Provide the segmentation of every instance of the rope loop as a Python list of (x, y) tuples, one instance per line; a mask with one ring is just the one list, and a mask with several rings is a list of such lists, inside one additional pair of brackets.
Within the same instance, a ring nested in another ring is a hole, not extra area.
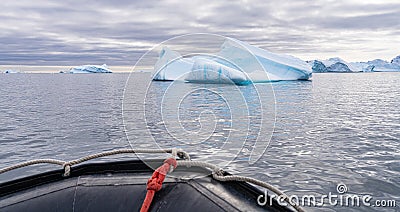
[(65, 162), (63, 166), (64, 172), (63, 176), (66, 177), (70, 176), (71, 168), (71, 166), (69, 162), (66, 162), (66, 164)]
[(220, 176), (224, 176), (225, 172), (223, 169), (218, 167), (219, 168), (216, 168), (213, 172), (213, 176), (214, 174)]

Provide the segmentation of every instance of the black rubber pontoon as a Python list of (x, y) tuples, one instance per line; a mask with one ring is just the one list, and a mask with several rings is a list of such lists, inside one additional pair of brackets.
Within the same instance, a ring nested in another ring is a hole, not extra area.
[[(73, 167), (69, 177), (63, 177), (64, 170), (52, 171), (0, 184), (0, 211), (38, 211), (42, 212), (51, 211), (139, 211), (147, 192), (146, 184), (153, 171), (146, 163), (156, 167), (162, 164), (162, 160), (152, 160), (144, 162), (135, 160), (118, 162), (84, 164)], [(289, 208), (281, 206), (275, 201), (262, 207), (257, 204), (258, 196), (265, 193), (247, 183), (241, 182), (220, 182), (213, 179), (210, 175), (210, 171), (204, 168), (192, 167), (178, 167), (173, 173), (185, 173), (186, 179), (171, 177), (165, 179), (162, 189), (156, 193), (149, 211), (272, 211), (293, 211)], [(199, 175), (199, 173), (205, 173), (206, 177), (191, 179), (191, 176)]]

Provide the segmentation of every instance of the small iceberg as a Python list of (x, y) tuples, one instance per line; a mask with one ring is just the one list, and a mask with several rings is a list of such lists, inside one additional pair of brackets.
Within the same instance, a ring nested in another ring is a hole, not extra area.
[(20, 71), (14, 70), (8, 69), (10, 70), (5, 70), (4, 73), (7, 74), (22, 73)]
[(112, 71), (108, 68), (106, 64), (101, 65), (103, 66), (93, 65), (88, 65), (78, 66), (70, 69), (69, 73), (75, 73), (73, 74), (80, 73), (112, 73)]
[(221, 47), (219, 52), (214, 55), (200, 55), (188, 57), (183, 57), (177, 52), (165, 47), (160, 51), (159, 58), (154, 67), (154, 73), (153, 80), (166, 81), (182, 80), (187, 82), (208, 83), (219, 83), (223, 84), (230, 83), (241, 85), (264, 82), (286, 80), (307, 80), (311, 78), (312, 70), (310, 65), (300, 59), (288, 55), (276, 54), (235, 39), (227, 38)]

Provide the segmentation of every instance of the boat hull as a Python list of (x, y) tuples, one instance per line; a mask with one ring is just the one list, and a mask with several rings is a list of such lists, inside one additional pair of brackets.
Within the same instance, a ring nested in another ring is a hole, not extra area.
[[(162, 160), (152, 160), (145, 163), (141, 161), (129, 161), (119, 162), (86, 164), (78, 166), (72, 168), (70, 177), (62, 177), (63, 170), (52, 171), (0, 184), (0, 211), (139, 211), (146, 194), (146, 184), (153, 171), (148, 165), (156, 167), (162, 164)], [(285, 211), (290, 209), (280, 206), (275, 202), (271, 205), (261, 206), (257, 205), (257, 197), (264, 193), (249, 184), (242, 182), (220, 182), (213, 179), (208, 169), (180, 167), (175, 172), (175, 177), (171, 176), (166, 178), (162, 189), (156, 193), (149, 211), (258, 211), (262, 210), (273, 211)], [(186, 175), (185, 179), (181, 179), (182, 174)]]

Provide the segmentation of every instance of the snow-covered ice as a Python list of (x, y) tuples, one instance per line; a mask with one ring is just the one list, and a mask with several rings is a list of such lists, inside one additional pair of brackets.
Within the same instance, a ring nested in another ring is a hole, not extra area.
[(100, 66), (98, 65), (88, 65), (78, 66), (70, 69), (69, 73), (112, 73), (112, 71), (108, 68), (106, 64), (104, 64)]

